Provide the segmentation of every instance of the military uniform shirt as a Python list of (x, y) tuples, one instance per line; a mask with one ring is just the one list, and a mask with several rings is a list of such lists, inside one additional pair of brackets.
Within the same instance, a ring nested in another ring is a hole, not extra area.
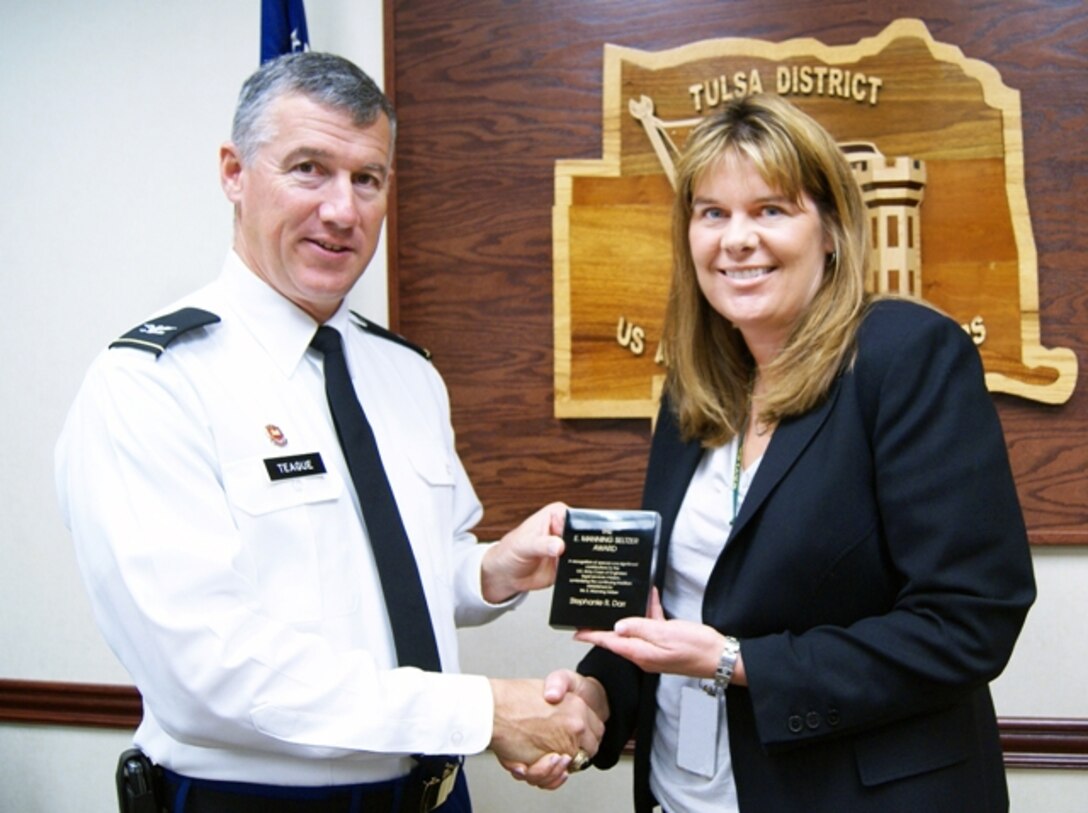
[[(344, 306), (327, 322), (344, 336), (348, 366), (379, 446), (420, 569), (445, 673), (397, 667), (391, 630), (359, 506), (327, 406), (320, 353), (307, 348), (317, 326), (309, 316), (263, 282), (232, 251), (218, 280), (172, 307), (202, 307), (222, 320), (178, 336), (161, 355), (123, 347), (105, 351), (95, 360), (71, 410), (57, 448), (58, 491), (99, 626), (143, 695), (145, 714), (134, 740), (155, 760), (185, 776), (294, 786), (379, 781), (406, 773), (417, 753), (470, 754), (487, 748), (491, 734), (493, 704), (488, 679), (459, 672), (455, 625), (482, 624), (507, 608), (488, 604), (481, 595), (480, 568), (485, 549), (470, 532), (483, 512), (456, 453), (445, 386), (431, 364), (413, 350), (359, 329)], [(274, 470), (300, 475), (273, 479)]]

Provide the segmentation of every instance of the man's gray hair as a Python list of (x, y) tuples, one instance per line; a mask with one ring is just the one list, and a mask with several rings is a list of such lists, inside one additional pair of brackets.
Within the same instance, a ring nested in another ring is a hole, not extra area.
[(302, 52), (284, 55), (263, 64), (242, 86), (232, 125), (232, 141), (238, 150), (243, 164), (249, 164), (259, 148), (273, 137), (265, 113), (272, 102), (287, 94), (300, 94), (315, 102), (348, 113), (356, 126), (364, 127), (374, 123), (382, 112), (389, 118), (391, 140), (395, 140), (396, 118), (392, 104), (369, 76), (350, 61), (332, 54), (316, 52)]

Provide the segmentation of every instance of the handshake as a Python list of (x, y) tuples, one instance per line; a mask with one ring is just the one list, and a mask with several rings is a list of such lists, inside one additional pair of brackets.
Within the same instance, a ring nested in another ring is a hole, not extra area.
[(601, 683), (569, 670), (557, 670), (542, 681), (537, 679), (491, 679), (494, 701), (494, 727), (490, 747), (506, 770), (515, 778), (544, 789), (554, 789), (562, 785), (570, 773), (584, 769), (597, 751), (609, 712), (607, 698)]
[[(569, 670), (557, 670), (544, 679), (491, 679), (494, 704), (493, 729), (490, 747), (504, 767), (515, 777), (538, 787), (553, 789), (562, 784), (570, 773), (582, 769), (597, 752), (609, 711), (606, 693), (599, 682)], [(481, 584), (484, 597), (492, 603), (499, 603), (518, 593), (548, 587), (554, 583), (557, 561), (566, 546), (562, 537), (567, 510), (563, 503), (552, 503), (536, 512), (489, 549), (482, 561)]]

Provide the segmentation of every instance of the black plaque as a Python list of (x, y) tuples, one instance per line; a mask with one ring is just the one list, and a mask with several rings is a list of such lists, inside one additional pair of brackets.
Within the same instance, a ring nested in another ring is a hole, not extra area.
[(660, 515), (653, 511), (568, 509), (564, 532), (565, 552), (559, 560), (551, 607), (550, 625), (559, 628), (611, 629), (618, 620), (625, 617), (645, 615), (650, 591), (652, 563), (660, 529)]

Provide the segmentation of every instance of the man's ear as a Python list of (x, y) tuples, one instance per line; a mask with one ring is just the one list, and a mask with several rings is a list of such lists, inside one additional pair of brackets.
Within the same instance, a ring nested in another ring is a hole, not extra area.
[(241, 199), (243, 180), (243, 166), (239, 152), (233, 143), (227, 142), (221, 146), (219, 156), (221, 186), (227, 198), (234, 204), (238, 204)]

